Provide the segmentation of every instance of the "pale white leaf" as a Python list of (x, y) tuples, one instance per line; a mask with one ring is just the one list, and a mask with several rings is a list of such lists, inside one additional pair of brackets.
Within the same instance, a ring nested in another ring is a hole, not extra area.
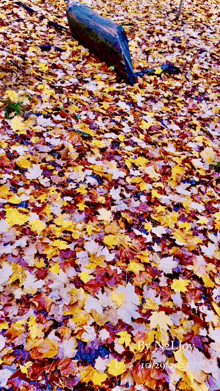
[(178, 264), (178, 262), (173, 260), (173, 256), (172, 256), (165, 258), (161, 259), (159, 266), (160, 270), (161, 270), (166, 274), (172, 273), (174, 268), (176, 268)]
[(99, 373), (103, 373), (106, 369), (106, 364), (110, 363), (109, 362), (109, 359), (103, 359), (99, 356), (95, 361), (95, 368), (98, 372), (99, 370)]
[(207, 257), (212, 258), (214, 254), (217, 249), (216, 244), (212, 243), (209, 243), (208, 246), (201, 246), (201, 249), (202, 251)]
[(4, 348), (7, 340), (3, 335), (0, 335), (0, 351)]
[(0, 387), (6, 387), (8, 379), (12, 376), (13, 372), (7, 369), (4, 369), (0, 370)]
[(44, 118), (44, 116), (42, 115), (38, 117), (37, 118), (37, 124), (40, 126), (45, 127), (50, 126), (54, 127), (55, 125), (56, 124), (52, 121), (51, 120), (50, 118)]
[(93, 240), (91, 240), (89, 241), (84, 244), (84, 248), (91, 254), (93, 254), (97, 253), (97, 252), (99, 248), (100, 247), (98, 243)]
[(41, 177), (42, 172), (43, 172), (41, 168), (40, 169), (40, 165), (35, 164), (31, 167), (30, 167), (27, 173), (25, 173), (25, 175), (27, 178), (28, 179), (37, 179), (40, 175)]
[(96, 310), (97, 313), (102, 314), (103, 310), (103, 309), (101, 305), (97, 299), (91, 296), (89, 296), (86, 301), (85, 306), (85, 310), (88, 312), (92, 311), (90, 310), (92, 309)]
[(7, 232), (9, 227), (10, 227), (4, 219), (1, 219), (0, 222), (0, 233), (2, 233)]
[(166, 234), (166, 229), (162, 226), (159, 226), (152, 228), (152, 232), (158, 236), (158, 237), (162, 237), (163, 234)]
[(1, 292), (3, 289), (1, 286), (3, 284), (8, 281), (9, 277), (12, 275), (13, 271), (12, 266), (6, 263), (5, 262), (2, 266), (2, 269), (0, 269), (0, 290)]
[(96, 338), (96, 334), (95, 330), (93, 326), (86, 326), (82, 327), (86, 330), (82, 335), (81, 338), (91, 341), (94, 341)]

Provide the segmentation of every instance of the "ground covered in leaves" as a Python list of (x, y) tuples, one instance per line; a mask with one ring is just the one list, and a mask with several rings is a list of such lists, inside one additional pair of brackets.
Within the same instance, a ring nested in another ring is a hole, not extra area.
[[(65, 15), (67, 1), (36, 1), (25, 3), (36, 11), (29, 12), (17, 2), (5, 1), (0, 7), (0, 125), (0, 254), (1, 258), (0, 291), (0, 390), (60, 391), (181, 390), (212, 391), (220, 389), (220, 250), (220, 90), (220, 27), (219, 0), (184, 2), (180, 20), (175, 22), (178, 2), (149, 0), (145, 2), (111, 1), (87, 1), (87, 5), (118, 23), (123, 24), (130, 42), (130, 49), (135, 72), (171, 62), (182, 70), (178, 75), (147, 76), (138, 79), (134, 86), (126, 84), (113, 70), (72, 39)], [(67, 28), (58, 30), (49, 20)]]

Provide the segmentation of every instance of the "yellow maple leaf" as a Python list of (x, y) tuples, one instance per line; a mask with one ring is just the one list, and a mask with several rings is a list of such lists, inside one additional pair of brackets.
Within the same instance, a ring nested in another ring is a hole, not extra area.
[(61, 250), (70, 249), (70, 246), (63, 240), (58, 239), (56, 240), (52, 243), (53, 248), (54, 247), (56, 247)]
[(220, 317), (220, 307), (218, 307), (218, 306), (213, 300), (211, 303), (213, 307), (213, 308), (219, 317)]
[(141, 156), (140, 156), (135, 160), (135, 164), (140, 165), (138, 166), (146, 167), (146, 165), (149, 161), (149, 160)]
[(119, 361), (113, 358), (112, 358), (108, 365), (107, 363), (108, 369), (108, 373), (114, 376), (118, 376), (125, 372), (126, 368), (126, 367), (123, 361), (119, 362)]
[(13, 274), (12, 275), (8, 281), (8, 283), (9, 285), (13, 283), (14, 281), (18, 280), (21, 286), (26, 277), (26, 273), (24, 269), (23, 269), (21, 265), (14, 263), (12, 265), (13, 270)]
[(104, 373), (101, 374), (97, 371), (96, 371), (93, 376), (91, 380), (92, 380), (93, 384), (96, 385), (101, 386), (101, 383), (105, 381), (107, 379), (107, 375)]
[(156, 198), (160, 199), (161, 198), (161, 194), (157, 192), (157, 191), (153, 189), (151, 192), (152, 196), (152, 198)]
[(95, 278), (91, 276), (89, 272), (90, 271), (83, 271), (85, 272), (78, 273), (78, 275), (83, 282), (86, 283), (92, 279)]
[(139, 185), (141, 191), (148, 190), (149, 186), (146, 182), (142, 181), (141, 181)]
[(130, 333), (129, 335), (127, 331), (123, 331), (116, 334), (120, 336), (118, 343), (123, 346), (124, 342), (126, 347), (130, 345), (131, 340), (131, 336)]
[(33, 220), (29, 222), (29, 224), (31, 227), (32, 231), (37, 232), (37, 234), (41, 234), (41, 233), (46, 227), (45, 223), (40, 220)]
[(146, 251), (141, 251), (136, 257), (141, 260), (141, 262), (147, 263), (150, 262), (149, 255), (150, 254)]
[(53, 273), (59, 274), (60, 270), (60, 265), (57, 263), (55, 263), (54, 266), (53, 266), (50, 268), (48, 269)]
[(147, 335), (147, 342), (150, 346), (154, 341), (154, 339), (156, 335), (156, 331), (155, 330), (151, 330)]
[(159, 311), (161, 312), (153, 312), (149, 319), (150, 319), (150, 328), (153, 329), (159, 326), (160, 329), (163, 330), (167, 330), (168, 328), (168, 326), (170, 326), (173, 324), (172, 321), (168, 315), (166, 315), (164, 311)]
[(157, 67), (157, 69), (156, 67), (154, 72), (157, 76), (157, 74), (161, 74), (163, 70), (162, 69), (161, 67)]
[(154, 125), (154, 124), (150, 122), (147, 122), (144, 120), (143, 119), (139, 127), (144, 130), (147, 129), (148, 129), (152, 126)]
[(14, 323), (13, 322), (13, 327), (19, 330), (25, 331), (23, 330), (25, 330), (24, 323), (26, 323), (26, 321), (27, 320), (23, 319), (18, 321)]
[(172, 212), (166, 215), (162, 216), (161, 217), (161, 224), (166, 227), (168, 227), (172, 229), (174, 228), (176, 223), (177, 223), (178, 219), (178, 213), (174, 211), (175, 212)]
[(111, 296), (112, 301), (119, 307), (125, 302), (125, 294), (122, 292), (118, 292), (114, 291)]
[(185, 242), (186, 244), (186, 241), (184, 237), (184, 233), (182, 231), (178, 230), (177, 230), (173, 233), (173, 237), (175, 237), (175, 240), (176, 238), (178, 244), (183, 245)]
[(216, 273), (214, 274), (218, 273), (216, 266), (217, 265), (211, 264), (213, 263), (208, 263), (207, 267), (207, 271), (210, 273), (211, 272)]
[(131, 271), (136, 274), (137, 274), (141, 271), (145, 271), (145, 267), (143, 265), (136, 263), (138, 262), (131, 261), (129, 264), (128, 269), (127, 267), (127, 271)]
[(34, 263), (34, 266), (38, 268), (42, 268), (46, 266), (46, 265), (43, 258), (42, 258), (39, 260), (36, 259)]
[(118, 136), (118, 137), (121, 142), (123, 142), (125, 139), (125, 135), (121, 134)]
[(15, 131), (23, 131), (25, 127), (24, 123), (23, 122), (23, 118), (19, 116), (15, 116), (11, 121), (11, 126), (14, 132)]
[(104, 141), (100, 140), (92, 140), (92, 145), (98, 147), (102, 148), (106, 147), (106, 143)]
[(21, 159), (16, 160), (16, 163), (19, 167), (27, 169), (26, 168), (32, 167), (31, 166), (31, 162), (26, 158), (28, 157), (23, 156), (25, 157), (19, 158)]
[(180, 350), (174, 351), (174, 355), (177, 362), (177, 364), (175, 364), (175, 369), (177, 369), (179, 371), (186, 372), (187, 368), (188, 362), (187, 358), (185, 357), (182, 349), (178, 349)]
[(52, 96), (56, 93), (55, 92), (53, 89), (49, 89), (45, 88), (43, 92), (44, 95)]
[(85, 185), (80, 184), (79, 188), (76, 190), (78, 192), (80, 192), (78, 193), (85, 195), (83, 194), (87, 194), (87, 186)]
[(109, 104), (106, 102), (103, 103), (103, 108), (107, 110), (109, 108)]
[(146, 311), (150, 309), (154, 310), (158, 310), (159, 306), (158, 303), (157, 303), (151, 298), (147, 298), (145, 302), (142, 307), (142, 311), (146, 312)]
[(61, 227), (63, 230), (72, 231), (73, 227), (73, 222), (69, 220), (64, 220), (66, 221), (62, 221), (60, 225), (61, 225)]
[(85, 205), (85, 201), (80, 202), (78, 205), (77, 205), (80, 211), (84, 211), (86, 209), (84, 208), (88, 208), (89, 207)]
[(183, 293), (187, 291), (187, 290), (186, 286), (191, 282), (188, 280), (184, 280), (186, 279), (179, 278), (179, 279), (174, 281), (171, 286), (172, 289), (176, 292), (183, 292)]
[(207, 225), (208, 224), (208, 220), (207, 217), (203, 216), (201, 216), (197, 221), (198, 224), (203, 225)]
[(212, 163), (215, 158), (216, 154), (212, 147), (206, 147), (201, 153), (202, 158), (208, 162), (208, 163)]
[(103, 240), (103, 242), (109, 246), (110, 247), (116, 246), (117, 245), (117, 241), (115, 235), (109, 234), (111, 235), (106, 235)]
[(0, 325), (0, 332), (5, 329), (9, 329), (9, 327), (8, 322), (1, 322)]
[(209, 276), (205, 275), (202, 276), (202, 277), (205, 287), (210, 288), (208, 287), (213, 288), (215, 287), (215, 283), (211, 280)]
[(38, 69), (44, 72), (45, 70), (45, 73), (48, 69), (48, 67), (46, 63), (45, 62), (41, 62), (38, 66)]
[(160, 174), (159, 174), (155, 171), (153, 167), (152, 167), (150, 171), (149, 170), (148, 175), (151, 179), (155, 180), (159, 180), (160, 178)]
[(93, 380), (93, 376), (95, 375), (97, 371), (93, 368), (91, 367), (87, 368), (81, 372), (81, 381), (84, 383), (88, 383), (88, 382)]
[(5, 185), (4, 185), (0, 187), (0, 198), (2, 198), (6, 199), (8, 196), (8, 195), (12, 194), (9, 188)]
[(110, 222), (112, 218), (112, 212), (104, 208), (102, 208), (98, 210), (99, 214), (100, 215), (96, 218), (99, 220), (103, 220), (107, 222)]
[(8, 98), (13, 102), (17, 101), (18, 98), (16, 92), (12, 90), (7, 90), (6, 93), (7, 98)]
[(18, 204), (23, 200), (21, 198), (17, 197), (14, 195), (9, 198), (8, 199), (9, 202), (13, 204)]
[(172, 176), (181, 175), (185, 173), (185, 169), (182, 167), (177, 165), (173, 167), (172, 168)]
[(190, 230), (192, 226), (191, 223), (184, 222), (180, 222), (179, 225), (180, 228), (185, 228), (187, 232), (188, 231)]
[(27, 361), (24, 365), (20, 365), (20, 369), (22, 373), (28, 374), (28, 368), (32, 366), (33, 362), (31, 361)]
[(21, 213), (15, 209), (11, 208), (10, 208), (6, 210), (6, 221), (11, 227), (15, 225), (23, 225), (29, 220), (28, 216)]
[(151, 231), (152, 230), (152, 226), (151, 223), (146, 223), (144, 226), (144, 227), (147, 231)]

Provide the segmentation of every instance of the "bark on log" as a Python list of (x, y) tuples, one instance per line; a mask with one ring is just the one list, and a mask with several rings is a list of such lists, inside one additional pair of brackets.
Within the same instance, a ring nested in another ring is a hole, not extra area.
[(136, 76), (133, 69), (127, 38), (123, 27), (103, 17), (85, 5), (75, 2), (71, 2), (67, 9), (67, 17), (73, 37), (77, 39), (82, 44), (87, 47), (110, 65), (115, 66), (115, 69), (127, 80), (133, 85), (135, 82)]

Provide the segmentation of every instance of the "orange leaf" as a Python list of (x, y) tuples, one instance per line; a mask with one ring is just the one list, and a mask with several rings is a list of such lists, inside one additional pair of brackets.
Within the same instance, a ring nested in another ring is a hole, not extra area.
[(56, 356), (58, 352), (58, 343), (48, 338), (44, 339), (46, 340), (41, 340), (39, 344), (33, 348), (30, 354), (33, 359), (40, 360), (46, 358), (52, 358)]

